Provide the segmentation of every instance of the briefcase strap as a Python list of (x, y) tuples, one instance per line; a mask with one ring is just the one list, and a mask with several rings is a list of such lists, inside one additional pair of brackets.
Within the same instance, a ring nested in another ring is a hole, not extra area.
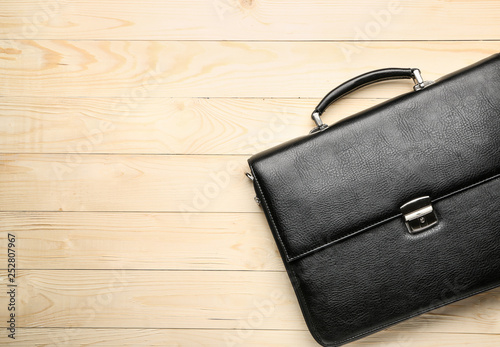
[(368, 85), (382, 81), (396, 79), (413, 79), (414, 83), (414, 90), (417, 91), (422, 89), (433, 82), (431, 81), (423, 81), (419, 68), (385, 68), (368, 72), (348, 80), (331, 91), (322, 99), (312, 114), (312, 118), (316, 124), (316, 127), (310, 132), (312, 133), (326, 129), (329, 126), (323, 123), (320, 117), (323, 113), (332, 103), (346, 95), (358, 89)]

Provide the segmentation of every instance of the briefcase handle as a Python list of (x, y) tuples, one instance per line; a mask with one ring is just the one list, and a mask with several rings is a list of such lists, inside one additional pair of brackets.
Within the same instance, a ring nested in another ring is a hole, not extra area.
[(423, 81), (419, 68), (385, 68), (362, 74), (347, 81), (337, 87), (328, 93), (320, 102), (312, 114), (312, 118), (316, 124), (316, 127), (310, 132), (312, 133), (326, 129), (329, 126), (323, 123), (320, 117), (323, 113), (332, 103), (346, 95), (358, 89), (368, 85), (382, 81), (394, 79), (413, 79), (414, 83), (414, 90), (417, 91), (422, 89), (432, 83), (432, 81)]

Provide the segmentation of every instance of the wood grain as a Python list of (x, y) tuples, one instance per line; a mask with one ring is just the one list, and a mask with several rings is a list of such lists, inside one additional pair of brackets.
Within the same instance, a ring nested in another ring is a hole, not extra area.
[[(6, 96), (91, 97), (118, 97), (122, 101), (114, 108), (124, 114), (151, 97), (303, 97), (321, 98), (335, 86), (350, 78), (374, 69), (389, 67), (420, 67), (426, 79), (435, 79), (464, 67), (497, 52), (499, 48), (498, 41), (484, 42), (359, 42), (346, 47), (346, 42), (252, 42), (100, 41), (34, 40), (12, 41), (0, 41), (1, 62), (0, 69), (1, 77), (0, 94)], [(367, 98), (390, 97), (409, 91), (411, 84), (407, 81), (390, 81), (371, 88), (366, 88), (352, 95)]]
[(121, 1), (119, 7), (112, 1), (87, 0), (79, 1), (52, 0), (42, 3), (35, 0), (16, 2), (6, 2), (2, 7), (3, 12), (1, 37), (16, 39), (23, 38), (64, 39), (68, 38), (90, 39), (120, 39), (124, 37), (132, 39), (179, 40), (374, 40), (470, 40), (499, 39), (500, 4), (496, 1), (450, 1), (426, 0), (417, 2), (395, 1), (377, 2), (366, 0), (357, 0), (346, 3), (340, 0), (299, 0), (283, 2), (272, 0), (224, 0), (206, 1), (198, 0), (164, 1), (153, 0), (145, 3), (139, 0)]
[(149, 155), (105, 155), (83, 154), (2, 154), (0, 158), (0, 211), (105, 211), (190, 212), (202, 213), (211, 212), (257, 212), (261, 211), (253, 199), (255, 193), (250, 181), (244, 174), (248, 169), (247, 156)]
[[(8, 233), (14, 234), (17, 240), (17, 267), (23, 269), (104, 269), (237, 270), (255, 271), (256, 270), (285, 271), (263, 213), (210, 213), (190, 214), (187, 220), (185, 213), (106, 213), (14, 212), (0, 212), (0, 235), (4, 236)], [(7, 242), (3, 242), (4, 238), (0, 241), (0, 268), (5, 267), (7, 251)]]
[[(140, 326), (144, 328), (217, 329), (307, 330), (287, 275), (281, 272), (207, 271), (129, 271), (117, 269), (113, 270), (19, 270), (16, 280), (18, 285), (18, 308), (16, 317), (19, 327), (100, 327), (133, 328)], [(496, 289), (444, 307), (392, 327), (394, 331), (475, 333), (500, 334), (500, 290)], [(6, 307), (7, 291), (0, 293), (0, 307)], [(6, 311), (0, 312), (1, 322), (6, 322)], [(5, 279), (5, 269), (0, 273)]]
[[(150, 154), (250, 154), (272, 147), (293, 138), (307, 134), (315, 126), (309, 115), (321, 99), (289, 99), (221, 98), (210, 99), (200, 98), (148, 98), (125, 113), (117, 109), (121, 98), (57, 98), (35, 97), (0, 97), (1, 129), (0, 153), (117, 153)], [(324, 114), (324, 121), (330, 124), (342, 118), (382, 102), (382, 99), (356, 99), (348, 98), (338, 102)]]
[[(146, 328), (221, 328), (238, 329), (249, 316), (265, 310), (270, 319), (262, 328), (271, 329), (280, 328), (305, 330), (306, 328), (290, 284), (285, 273), (279, 272), (203, 271), (127, 271), (120, 269), (113, 270), (18, 270), (16, 277), (18, 291), (17, 302), (17, 327), (115, 327), (126, 328), (140, 326)], [(0, 307), (7, 307), (7, 293), (0, 293)], [(7, 310), (2, 310), (0, 314), (1, 322), (6, 322)], [(5, 270), (0, 275), (5, 279)], [(0, 323), (4, 328), (8, 323)]]
[[(317, 347), (318, 345), (308, 331), (258, 330), (239, 330), (219, 329), (213, 330), (191, 329), (111, 329), (47, 328), (42, 329), (20, 328), (15, 342), (42, 347), (47, 346), (114, 346), (118, 345), (139, 347), (152, 346), (206, 346), (215, 347), (228, 346), (253, 347), (257, 346), (266, 347), (288, 347), (292, 346), (309, 347)], [(349, 344), (349, 346), (380, 346), (443, 347), (470, 346), (497, 347), (500, 335), (496, 334), (427, 333), (419, 332), (398, 332), (390, 330), (386, 330)], [(10, 343), (8, 339), (0, 335), (0, 343)]]
[[(16, 234), (17, 296), (17, 340), (8, 339), (5, 328), (0, 335), (0, 345), (31, 346), (317, 346), (306, 326), (261, 208), (254, 203), (252, 185), (244, 175), (249, 155), (307, 133), (312, 125), (310, 114), (317, 102), (335, 86), (361, 73), (384, 67), (419, 67), (427, 81), (436, 79), (500, 51), (500, 1), (490, 0), (423, 0), (418, 2), (353, 0), (292, 0), (285, 2), (273, 0), (124, 0), (119, 2), (108, 0), (3, 1), (0, 28), (0, 269), (0, 328), (7, 326), (7, 234)], [(500, 290), (494, 290), (425, 314), (358, 341), (352, 346), (498, 346), (500, 335)], [(392, 81), (357, 91), (329, 109), (323, 117), (328, 124), (412, 89), (410, 81)]]
[[(304, 347), (317, 347), (318, 345), (307, 331), (252, 330), (222, 329), (136, 329), (119, 329), (113, 328), (109, 329), (49, 328), (38, 329), (28, 328), (20, 328), (16, 339), (16, 343), (34, 346), (54, 346), (58, 347), (67, 346), (132, 346), (136, 347), (159, 346), (177, 347), (182, 346), (190, 347), (209, 346), (217, 347), (226, 346), (255, 346), (272, 347), (279, 346), (288, 347), (295, 344)], [(0, 343), (7, 343), (12, 342), (0, 335)], [(448, 336), (448, 341), (457, 341), (459, 336)], [(479, 341), (486, 340), (479, 337)], [(447, 341), (444, 337), (441, 341)]]

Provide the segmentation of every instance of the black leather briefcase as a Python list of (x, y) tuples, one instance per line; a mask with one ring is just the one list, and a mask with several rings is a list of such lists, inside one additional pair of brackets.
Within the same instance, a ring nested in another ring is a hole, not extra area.
[[(307, 324), (314, 338), (324, 346), (342, 345), (428, 311), (496, 287), (500, 284), (500, 53), (434, 82), (424, 82), (418, 69), (381, 69), (356, 77), (330, 92), (319, 104), (312, 116), (317, 125), (311, 133), (252, 156), (248, 161), (251, 171), (247, 176), (253, 180), (257, 201), (261, 204), (275, 239)], [(415, 80), (414, 90), (329, 126), (322, 123), (320, 116), (331, 103), (349, 92), (379, 80), (406, 78)]]

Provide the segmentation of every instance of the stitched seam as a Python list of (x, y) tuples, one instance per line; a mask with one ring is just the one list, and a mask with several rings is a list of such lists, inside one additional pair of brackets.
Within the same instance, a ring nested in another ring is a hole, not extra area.
[[(496, 283), (495, 285), (489, 286), (485, 288), (453, 298), (431, 307), (416, 312), (412, 314), (388, 323), (383, 324), (369, 330), (363, 333), (358, 334), (346, 339), (336, 342), (336, 344), (342, 344), (347, 342), (370, 334), (374, 332), (396, 324), (400, 322), (417, 316), (430, 311), (447, 305), (454, 302), (459, 301), (464, 299), (475, 295), (495, 288), (500, 286), (500, 283)], [(330, 346), (335, 346), (334, 344)]]
[(263, 207), (267, 210), (269, 216), (272, 222), (273, 227), (276, 233), (284, 251), (288, 264), (284, 265), (289, 269), (290, 274), (293, 276), (296, 288), (300, 298), (299, 299), (302, 303), (307, 315), (309, 323), (311, 327), (314, 332), (313, 336), (319, 341), (322, 341), (321, 335), (319, 333), (312, 318), (307, 304), (304, 296), (302, 292), (300, 283), (292, 267), (289, 263), (289, 257), (285, 246), (282, 240), (278, 229), (275, 223), (265, 197), (263, 191), (258, 182), (257, 177), (252, 167), (250, 166), (251, 171), (261, 195), (262, 199), (262, 203)]
[(311, 333), (315, 339), (319, 342), (321, 341), (324, 344), (323, 340), (315, 325), (314, 319), (312, 319), (309, 308), (305, 300), (305, 298), (302, 292), (300, 282), (299, 282), (291, 265), (286, 265), (290, 267), (290, 271), (294, 279), (295, 283), (297, 287), (297, 292), (299, 293), (300, 297), (299, 301), (303, 302), (303, 306), (306, 311), (308, 318), (310, 326), (311, 326), (314, 333), (311, 330)]
[(358, 233), (360, 233), (366, 231), (378, 225), (383, 224), (399, 217), (403, 215), (401, 213), (388, 218), (370, 225), (354, 232), (346, 235), (334, 240), (327, 243), (319, 246), (311, 250), (309, 250), (291, 258), (290, 261), (292, 261), (318, 250), (322, 248), (326, 247)]
[(320, 334), (319, 334), (313, 319), (311, 318), (311, 314), (308, 307), (303, 293), (301, 288), (300, 283), (295, 274), (295, 272), (290, 264), (290, 257), (289, 257), (282, 239), (281, 238), (278, 228), (277, 228), (270, 210), (267, 205), (266, 197), (265, 197), (256, 175), (254, 171), (252, 166), (250, 166), (250, 170), (255, 180), (255, 183), (259, 191), (262, 198), (262, 204), (268, 213), (279, 240), (283, 249), (288, 264), (285, 265), (290, 271), (294, 279), (295, 283), (297, 287), (297, 292), (299, 293), (300, 299), (299, 299), (302, 303), (309, 319), (309, 322), (315, 335), (314, 337), (318, 340), (323, 341)]
[(470, 185), (459, 189), (450, 193), (444, 195), (433, 200), (432, 201), (432, 202), (436, 202), (454, 195), (466, 190), (482, 184), (488, 181), (493, 180), (499, 177), (500, 177), (500, 174), (497, 174), (482, 180), (478, 182), (474, 183)]
[[(423, 309), (412, 314), (401, 318), (375, 327), (369, 330), (332, 344), (324, 344), (330, 346), (337, 346), (364, 336), (370, 335), (372, 333), (398, 323), (404, 321), (446, 305), (475, 295), (492, 289), (498, 287), (498, 282), (497, 284), (476, 291), (452, 298), (439, 304)], [(307, 312), (310, 324), (318, 340), (323, 340), (318, 332), (313, 319), (310, 314), (309, 308), (302, 292), (300, 284), (295, 274), (294, 270), (290, 266), (290, 272), (292, 275), (297, 286), (297, 291), (303, 306)], [(264, 207), (268, 213), (272, 222), (274, 228), (279, 239), (287, 259), (290, 261), (287, 252), (273, 218), (262, 189), (259, 184), (255, 173), (252, 166), (250, 168), (255, 179), (256, 185), (260, 191)], [(500, 173), (489, 178), (480, 181), (476, 183), (462, 188), (438, 198), (432, 201), (437, 201), (486, 182), (500, 177)], [(378, 224), (384, 223), (391, 219), (391, 218), (388, 218)], [(397, 215), (392, 217), (392, 218), (396, 218), (402, 214)], [(298, 257), (294, 257), (295, 260)], [(361, 229), (366, 230), (367, 228)]]
[(290, 259), (290, 258), (287, 252), (287, 249), (284, 244), (281, 238), (281, 236), (279, 230), (276, 225), (270, 209), (269, 210), (268, 205), (262, 189), (258, 181), (257, 176), (254, 171), (252, 166), (250, 166), (251, 171), (255, 181), (257, 187), (258, 187), (260, 194), (262, 198), (262, 204), (263, 206), (266, 210), (267, 211), (273, 226), (276, 232), (275, 232), (278, 237), (279, 240), (284, 251), (286, 258), (286, 259), (289, 263)]
[[(383, 220), (370, 225), (354, 232), (331, 241), (328, 243), (321, 245), (317, 247), (312, 250), (308, 250), (297, 255), (288, 260), (291, 261), (296, 260), (319, 249), (324, 248), (337, 242), (344, 239), (354, 235), (368, 230), (374, 227), (385, 223), (393, 219), (399, 218), (402, 214), (394, 215)], [(447, 194), (432, 200), (432, 202), (436, 202), (469, 189), (500, 177), (500, 174), (498, 174), (493, 176), (470, 185), (459, 189)]]
[(288, 268), (294, 279), (300, 298), (299, 300), (301, 301), (309, 319), (309, 322), (314, 332), (313, 336), (318, 340), (322, 340), (321, 336), (318, 331), (312, 318), (304, 296), (302, 292), (300, 283), (292, 267), (289, 263), (289, 256), (282, 240), (278, 229), (274, 221), (273, 217), (269, 208), (265, 197), (262, 189), (258, 181), (257, 176), (254, 171), (252, 166), (250, 166), (250, 169), (254, 178), (257, 187), (258, 187), (260, 194), (262, 198), (262, 206), (265, 208), (269, 215), (274, 229), (277, 235), (280, 242), (286, 258), (288, 264), (284, 265)]
[[(371, 334), (372, 333), (425, 313), (446, 305), (498, 287), (500, 284), (496, 283), (497, 284), (476, 291), (452, 298), (441, 303), (419, 311), (407, 316), (401, 318), (375, 327), (369, 330), (332, 344), (324, 344), (328, 346), (338, 346), (345, 343)], [(263, 201), (263, 206), (267, 211), (287, 259), (290, 262), (286, 247), (285, 247), (278, 229), (275, 223), (263, 192), (252, 166), (250, 166), (256, 185), (260, 192)], [(286, 265), (290, 267), (290, 272), (292, 275), (297, 286), (297, 291), (304, 308), (307, 312), (309, 322), (315, 333), (318, 340), (322, 340), (321, 336), (318, 332), (313, 319), (311, 318), (309, 308), (301, 290), (300, 283), (297, 278), (293, 269), (290, 265)], [(500, 174), (498, 174), (462, 188), (440, 197), (433, 200), (433, 202), (438, 201), (471, 188), (500, 177)], [(370, 227), (384, 223), (392, 219), (398, 218), (401, 214), (399, 214), (378, 223), (374, 224)], [(360, 230), (359, 232), (366, 231), (369, 227), (367, 227)], [(293, 259), (296, 259), (303, 254), (294, 257)], [(350, 234), (340, 239), (347, 237), (353, 234)], [(310, 251), (305, 252), (309, 253)]]

